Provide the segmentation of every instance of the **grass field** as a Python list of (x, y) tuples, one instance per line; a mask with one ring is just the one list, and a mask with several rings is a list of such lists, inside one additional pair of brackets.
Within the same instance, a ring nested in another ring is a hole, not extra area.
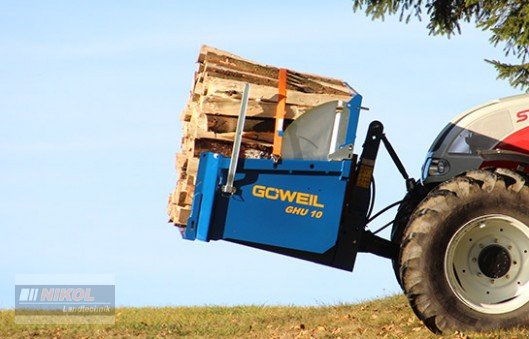
[[(259, 306), (215, 307), (133, 308), (120, 308), (116, 310), (116, 325), (18, 325), (14, 323), (14, 310), (0, 311), (0, 338), (103, 338), (112, 337), (121, 338), (136, 337), (147, 338), (166, 337), (243, 338), (429, 338), (440, 338), (429, 332), (415, 316), (402, 295), (358, 304), (315, 307), (281, 307)], [(478, 334), (472, 333), (454, 333), (444, 338), (529, 338), (529, 331), (525, 329), (512, 330)]]

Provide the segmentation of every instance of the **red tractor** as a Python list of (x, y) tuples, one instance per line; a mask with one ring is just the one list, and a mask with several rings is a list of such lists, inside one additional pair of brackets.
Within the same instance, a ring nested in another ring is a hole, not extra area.
[(399, 256), (393, 260), (397, 277), (415, 312), (432, 331), (441, 332), (447, 329), (462, 329), (483, 330), (528, 324), (529, 316), (529, 181), (527, 176), (529, 161), (529, 95), (519, 95), (493, 101), (462, 113), (444, 128), (432, 145), (423, 166), (421, 183), (412, 188), (400, 207), (393, 227), (392, 241), (400, 245)]

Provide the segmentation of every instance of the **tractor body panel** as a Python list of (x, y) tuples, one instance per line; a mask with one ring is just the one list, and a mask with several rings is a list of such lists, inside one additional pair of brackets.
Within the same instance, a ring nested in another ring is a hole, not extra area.
[(517, 164), (508, 161), (503, 165), (488, 161), (482, 156), (482, 152), (493, 150), (508, 150), (529, 154), (529, 95), (525, 94), (496, 100), (466, 111), (451, 121), (443, 130), (431, 146), (422, 170), (422, 179), (425, 184), (438, 183), (443, 182), (469, 170), (487, 167), (497, 167), (516, 168)]

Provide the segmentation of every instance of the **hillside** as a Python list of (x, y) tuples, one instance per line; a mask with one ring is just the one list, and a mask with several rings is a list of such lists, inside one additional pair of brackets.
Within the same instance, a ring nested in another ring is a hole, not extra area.
[[(195, 337), (294, 338), (441, 338), (430, 333), (414, 315), (408, 306), (404, 297), (396, 296), (359, 304), (313, 307), (278, 307), (256, 306), (218, 307), (130, 308), (121, 308), (116, 311), (116, 322), (115, 326), (99, 325), (95, 326), (81, 325), (58, 326), (54, 325), (14, 325), (14, 311), (0, 311), (0, 337), (5, 338), (49, 338), (74, 338), (141, 337), (145, 338), (162, 337)], [(454, 333), (443, 338), (525, 338), (529, 336), (529, 331), (524, 329), (481, 334), (465, 333)]]

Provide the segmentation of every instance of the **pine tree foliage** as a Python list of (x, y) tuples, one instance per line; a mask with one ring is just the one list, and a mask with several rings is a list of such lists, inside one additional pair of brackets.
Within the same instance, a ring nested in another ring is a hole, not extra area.
[(427, 27), (431, 35), (445, 35), (449, 37), (455, 34), (461, 34), (461, 22), (472, 22), (480, 29), (491, 32), (490, 41), (494, 46), (502, 45), (506, 56), (515, 59), (517, 63), (512, 64), (496, 60), (486, 60), (498, 70), (498, 79), (507, 79), (513, 87), (519, 87), (529, 92), (529, 0), (496, 0), (492, 1), (476, 0), (353, 0), (353, 10), (358, 11), (363, 11), (373, 19), (379, 19), (383, 20), (385, 15), (399, 15), (401, 21), (409, 22), (413, 18), (421, 20), (424, 15), (430, 20)]

